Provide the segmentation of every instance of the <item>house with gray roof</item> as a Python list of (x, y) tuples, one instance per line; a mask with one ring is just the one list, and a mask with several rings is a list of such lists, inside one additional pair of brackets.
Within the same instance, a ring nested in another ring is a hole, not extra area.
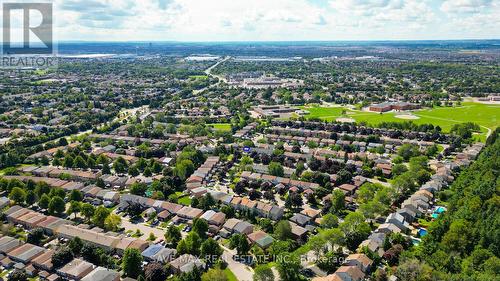
[(120, 279), (120, 273), (116, 271), (102, 267), (99, 266), (92, 271), (87, 275), (80, 280), (83, 281), (119, 281)]
[(5, 236), (0, 238), (0, 253), (2, 254), (6, 254), (16, 248), (22, 245), (24, 243), (23, 242), (19, 240), (8, 236)]
[(252, 224), (245, 221), (240, 221), (234, 228), (234, 232), (242, 234), (249, 234), (253, 232), (253, 230), (254, 226)]
[(404, 232), (408, 230), (409, 228), (409, 224), (407, 223), (402, 215), (397, 213), (391, 213), (386, 219), (386, 223), (391, 223), (395, 225)]

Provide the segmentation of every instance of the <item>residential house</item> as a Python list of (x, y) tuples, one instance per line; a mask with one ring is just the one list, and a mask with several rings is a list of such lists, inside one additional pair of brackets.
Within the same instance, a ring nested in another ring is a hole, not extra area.
[(248, 239), (250, 240), (251, 244), (255, 244), (259, 246), (260, 248), (265, 249), (269, 247), (274, 241), (274, 240), (271, 236), (266, 233), (262, 231), (257, 231), (247, 235)]
[(87, 275), (94, 269), (94, 265), (84, 260), (75, 258), (70, 262), (61, 268), (57, 270), (57, 273), (63, 277), (69, 279), (76, 280), (80, 280)]
[(188, 254), (184, 254), (179, 257), (171, 262), (170, 263), (171, 268), (174, 274), (187, 273), (192, 271), (194, 267), (203, 268), (205, 267), (205, 263), (203, 261), (196, 257), (192, 255)]
[(364, 279), (365, 275), (357, 266), (340, 266), (335, 273), (337, 275), (344, 281), (360, 281)]
[(120, 273), (114, 270), (109, 269), (99, 266), (93, 270), (80, 280), (85, 281), (120, 281)]
[(347, 257), (344, 263), (344, 265), (352, 266), (356, 266), (360, 269), (365, 273), (369, 272), (371, 267), (373, 263), (373, 261), (364, 254), (360, 254), (356, 253), (358, 254), (352, 254)]
[(7, 253), (7, 255), (11, 260), (25, 264), (29, 262), (33, 259), (42, 254), (45, 252), (45, 249), (41, 247), (31, 244), (27, 243), (22, 245)]
[(391, 213), (386, 219), (386, 223), (391, 223), (395, 225), (399, 228), (400, 228), (403, 233), (409, 229), (409, 225), (405, 220), (403, 216), (397, 213)]

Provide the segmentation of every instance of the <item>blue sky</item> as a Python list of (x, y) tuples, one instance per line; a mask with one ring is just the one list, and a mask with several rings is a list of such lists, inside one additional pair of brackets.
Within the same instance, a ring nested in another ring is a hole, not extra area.
[(288, 41), (315, 40), (397, 40), (430, 39), (500, 39), (500, 1), (495, 0), (314, 0), (68, 0), (55, 0), (56, 34), (59, 40), (118, 41)]

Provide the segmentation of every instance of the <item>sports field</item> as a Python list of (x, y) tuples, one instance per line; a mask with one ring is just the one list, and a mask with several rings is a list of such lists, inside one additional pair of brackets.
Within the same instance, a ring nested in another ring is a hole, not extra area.
[(223, 131), (231, 131), (231, 124), (227, 123), (214, 123), (212, 124), (206, 124), (210, 127), (212, 127), (216, 130)]
[[(401, 122), (410, 121), (419, 124), (432, 124), (436, 126), (440, 126), (444, 132), (448, 132), (454, 124), (465, 122), (474, 122), (481, 126), (482, 135), (480, 139), (484, 139), (489, 129), (493, 130), (500, 125), (500, 105), (496, 105), (467, 102), (463, 102), (461, 106), (457, 107), (437, 107), (430, 109), (424, 109), (411, 112), (388, 112), (383, 114), (349, 109), (341, 107), (304, 106), (299, 108), (309, 111), (309, 114), (304, 117), (318, 118), (329, 121), (334, 121), (340, 117), (352, 118), (357, 122), (365, 122), (370, 125), (376, 125), (382, 122)], [(404, 119), (396, 117), (402, 115), (410, 115), (411, 119)], [(344, 115), (341, 114), (345, 111)]]

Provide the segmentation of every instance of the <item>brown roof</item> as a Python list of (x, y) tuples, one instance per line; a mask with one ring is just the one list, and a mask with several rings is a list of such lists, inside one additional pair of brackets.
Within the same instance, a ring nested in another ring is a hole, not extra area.
[(361, 280), (363, 279), (365, 275), (364, 274), (358, 267), (354, 266), (340, 266), (335, 273), (344, 273), (350, 276), (352, 280)]
[(240, 220), (235, 218), (231, 218), (229, 219), (228, 219), (224, 225), (224, 227), (228, 229), (233, 230), (236, 225), (240, 222), (242, 221)]
[(44, 253), (40, 255), (31, 261), (34, 265), (39, 267), (49, 269), (47, 270), (52, 270), (53, 266), (52, 261), (52, 255), (54, 254), (54, 250), (49, 250)]
[(65, 265), (65, 266), (58, 270), (58, 272), (62, 273), (70, 277), (78, 280), (85, 276), (92, 271), (94, 266), (90, 263), (81, 259), (74, 259), (69, 263)]
[(257, 204), (257, 202), (252, 200), (248, 200), (247, 205), (246, 203), (246, 207), (250, 208), (250, 209), (254, 208)]
[(140, 239), (137, 239), (133, 241), (132, 242), (128, 247), (129, 248), (137, 249), (141, 251), (141, 252), (145, 250), (149, 245), (148, 242), (145, 241)]
[(350, 254), (346, 259), (346, 261), (352, 260), (356, 260), (361, 263), (364, 267), (365, 267), (369, 266), (374, 262), (364, 254)]
[(240, 197), (235, 196), (231, 201), (231, 204), (236, 205), (240, 204), (240, 203), (242, 200), (242, 198)]
[(254, 243), (259, 240), (263, 238), (268, 236), (268, 234), (262, 231), (256, 231), (252, 233), (248, 235), (247, 234), (248, 239)]
[(350, 192), (354, 191), (357, 187), (355, 185), (349, 184), (343, 184), (339, 186), (340, 189)]
[(215, 223), (220, 225), (220, 224), (224, 223), (226, 215), (225, 214), (221, 212), (218, 212), (214, 214), (210, 219), (210, 221), (216, 222)]
[(320, 210), (312, 209), (305, 209), (300, 212), (301, 213), (309, 217), (313, 218), (317, 217), (320, 213), (321, 212)]
[(313, 281), (345, 281), (336, 274), (330, 274), (330, 275), (323, 277), (316, 277), (311, 280)]

